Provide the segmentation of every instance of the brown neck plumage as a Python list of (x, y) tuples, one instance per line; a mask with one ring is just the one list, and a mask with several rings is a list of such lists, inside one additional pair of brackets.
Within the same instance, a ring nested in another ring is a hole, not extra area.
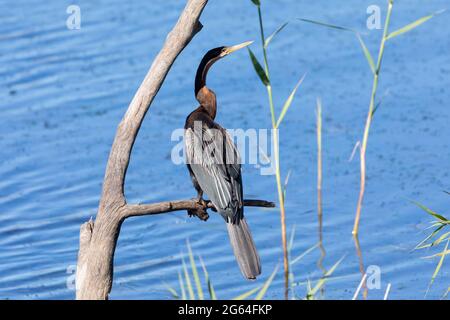
[(212, 119), (215, 119), (217, 111), (217, 105), (216, 96), (214, 92), (205, 86), (203, 86), (197, 93), (196, 97), (198, 101), (200, 104), (200, 108), (203, 108), (209, 115)]

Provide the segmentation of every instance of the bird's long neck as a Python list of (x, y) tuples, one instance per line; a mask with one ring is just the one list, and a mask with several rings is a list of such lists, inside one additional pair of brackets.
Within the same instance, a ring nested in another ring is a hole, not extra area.
[(217, 110), (217, 104), (216, 97), (215, 93), (206, 86), (206, 82), (207, 74), (210, 68), (219, 58), (208, 59), (205, 55), (205, 58), (201, 62), (198, 68), (195, 81), (195, 92), (196, 98), (200, 104), (200, 108), (203, 108), (210, 116), (213, 120), (215, 118)]

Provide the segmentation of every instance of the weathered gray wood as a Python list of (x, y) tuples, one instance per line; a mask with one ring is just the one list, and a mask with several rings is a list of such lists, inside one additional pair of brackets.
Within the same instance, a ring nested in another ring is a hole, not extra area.
[[(76, 299), (107, 299), (112, 287), (114, 254), (121, 225), (125, 219), (129, 217), (164, 213), (175, 211), (186, 210), (204, 220), (207, 218), (207, 209), (216, 209), (210, 202), (199, 203), (194, 200), (171, 201), (152, 204), (127, 204), (124, 192), (124, 181), (133, 145), (143, 120), (153, 100), (163, 83), (165, 78), (176, 58), (192, 39), (202, 28), (199, 19), (208, 0), (189, 0), (177, 23), (168, 36), (162, 49), (156, 58), (130, 104), (127, 111), (118, 127), (108, 160), (100, 202), (95, 222), (91, 220), (82, 225), (80, 231), (80, 246), (78, 256), (76, 283)], [(260, 200), (244, 200), (244, 206), (275, 207), (273, 203)]]
[(125, 176), (129, 162), (132, 148), (145, 115), (176, 58), (192, 39), (202, 28), (199, 18), (208, 0), (188, 0), (186, 5), (177, 23), (167, 37), (162, 49), (152, 64), (150, 69), (131, 102), (126, 113), (118, 127), (110, 153), (104, 178), (102, 194), (95, 223), (92, 228), (82, 227), (80, 233), (80, 243), (77, 282), (77, 299), (107, 299), (112, 286), (113, 264), (114, 253), (123, 217), (122, 213), (126, 208), (126, 200), (124, 194), (124, 186)]

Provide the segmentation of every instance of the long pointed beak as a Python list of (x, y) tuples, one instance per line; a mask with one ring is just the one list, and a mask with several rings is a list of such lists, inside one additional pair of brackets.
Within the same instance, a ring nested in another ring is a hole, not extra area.
[(255, 41), (248, 41), (234, 46), (228, 47), (226, 49), (226, 55), (230, 54), (241, 49), (246, 47), (253, 43)]

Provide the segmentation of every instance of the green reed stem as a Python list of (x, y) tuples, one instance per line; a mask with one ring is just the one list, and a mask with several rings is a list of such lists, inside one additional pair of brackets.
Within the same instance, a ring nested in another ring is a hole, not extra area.
[(265, 38), (262, 14), (260, 6), (258, 6), (258, 13), (262, 46), (264, 58), (264, 66), (267, 78), (269, 79), (269, 83), (266, 87), (268, 95), (271, 117), (273, 132), (274, 153), (275, 159), (275, 171), (278, 194), (280, 209), (281, 231), (282, 236), (283, 256), (285, 287), (285, 298), (288, 299), (289, 275), (289, 263), (287, 243), (287, 238), (285, 210), (283, 188), (281, 177), (279, 155), (279, 141), (278, 128), (276, 120), (272, 89), (270, 82), (270, 76), (267, 52), (265, 45)]
[[(264, 59), (264, 67), (267, 78), (270, 80), (269, 64), (268, 63), (267, 51), (265, 45), (265, 41), (266, 41), (263, 23), (261, 7), (259, 5), (258, 7), (258, 12), (260, 31), (261, 40), (263, 52)], [(271, 113), (272, 127), (275, 128), (276, 126), (276, 121), (275, 110), (273, 101), (273, 97), (271, 85), (270, 84), (266, 86), (269, 100), (270, 111)]]
[(352, 234), (357, 236), (359, 229), (359, 225), (360, 219), (363, 200), (364, 199), (366, 179), (366, 156), (369, 134), (374, 112), (376, 95), (377, 95), (378, 83), (380, 73), (384, 54), (385, 44), (387, 40), (390, 22), (393, 6), (393, 0), (389, 0), (388, 9), (383, 35), (379, 49), (377, 65), (374, 73), (372, 90), (369, 108), (364, 131), (360, 152), (360, 190)]

